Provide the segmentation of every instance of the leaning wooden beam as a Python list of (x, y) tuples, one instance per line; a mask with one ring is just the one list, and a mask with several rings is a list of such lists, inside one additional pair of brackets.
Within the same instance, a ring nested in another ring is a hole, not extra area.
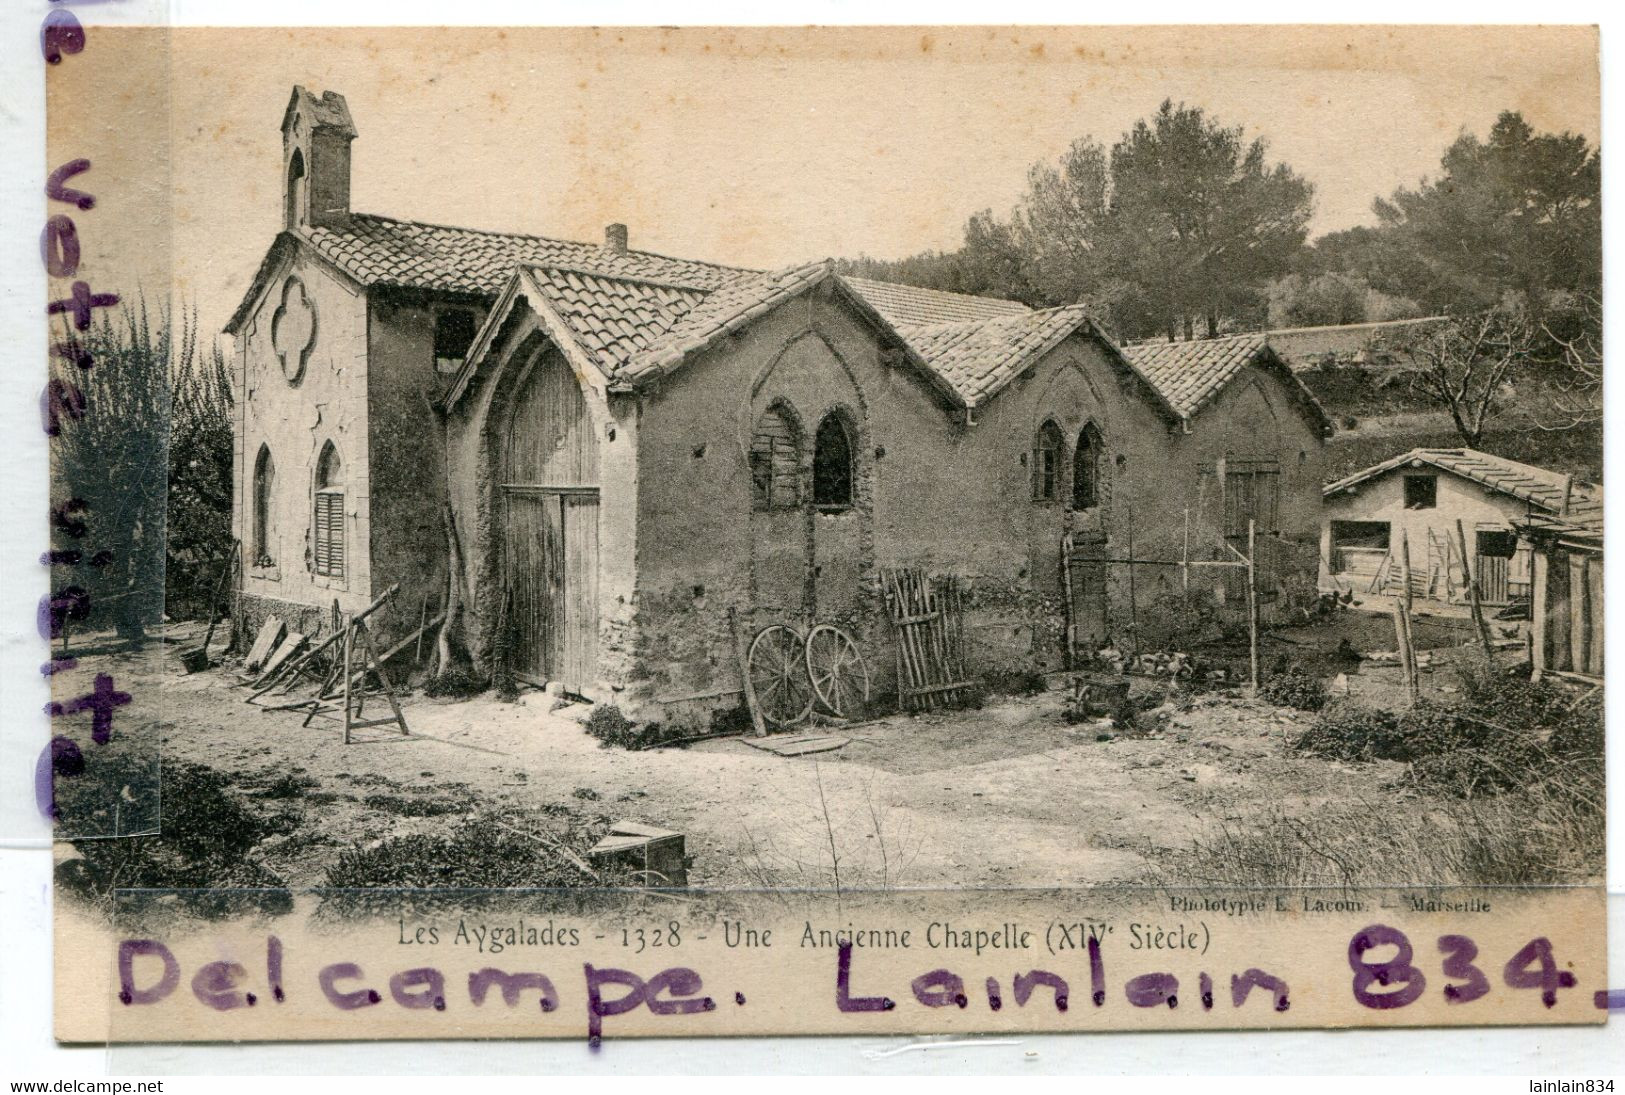
[(740, 631), (736, 609), (730, 605), (728, 612), (729, 625), (737, 664), (749, 713), (751, 717), (754, 732), (756, 737), (765, 737), (767, 733), (766, 727), (750, 673), (747, 654), (742, 635)]
[[(284, 674), (291, 674), (299, 671), (315, 657), (326, 650), (348, 633), (349, 627), (332, 634), (320, 644), (307, 652), (291, 664), (283, 666)], [(351, 626), (363, 620), (382, 607), (399, 591), (398, 583), (392, 585), (365, 609), (350, 620)], [(252, 702), (260, 695), (274, 687), (277, 682), (263, 677), (254, 684), (255, 691), (247, 698), (247, 702)]]
[[(376, 659), (380, 665), (388, 662), (415, 642), (419, 641), (428, 630), (438, 626), (444, 618), (444, 612), (423, 624), (415, 631), (402, 639)], [(333, 691), (336, 686), (337, 674), (334, 674), (323, 689), (324, 697), (329, 698), (326, 694)], [(367, 666), (353, 673), (352, 680), (358, 679), (371, 671)]]
[(1494, 656), (1491, 635), (1480, 603), (1477, 576), (1472, 568), (1462, 520), (1458, 517), (1455, 522), (1463, 565), (1464, 576), (1469, 594), (1472, 617), (1483, 647), (1486, 658), (1492, 660)]

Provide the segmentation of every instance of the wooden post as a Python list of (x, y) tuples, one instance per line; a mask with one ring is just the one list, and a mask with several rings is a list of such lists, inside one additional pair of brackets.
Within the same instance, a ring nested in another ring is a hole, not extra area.
[(353, 627), (346, 629), (343, 634), (343, 696), (344, 742), (347, 746), (351, 741), (351, 725), (352, 717), (351, 708), (352, 690), (351, 679)]
[(1419, 677), (1415, 654), (1411, 612), (1413, 602), (1412, 585), (1412, 573), (1409, 548), (1408, 531), (1401, 529), (1401, 572), (1403, 591), (1397, 606), (1397, 619), (1400, 656), (1405, 668), (1407, 690), (1412, 704), (1419, 698)]
[(1531, 574), (1532, 594), (1529, 649), (1532, 680), (1538, 681), (1550, 666), (1548, 632), (1550, 608), (1550, 562), (1547, 550), (1535, 550), (1531, 560)]
[(1575, 673), (1588, 674), (1592, 672), (1591, 662), (1592, 614), (1595, 608), (1591, 601), (1590, 588), (1590, 562), (1588, 557), (1577, 552), (1570, 555), (1570, 605), (1572, 668)]
[(1408, 530), (1401, 529), (1401, 573), (1403, 586), (1402, 601), (1408, 617), (1412, 607), (1412, 574), (1408, 536)]
[(1456, 526), (1459, 546), (1463, 561), (1464, 575), (1468, 591), (1472, 617), (1487, 659), (1493, 660), (1493, 647), (1492, 640), (1479, 598), (1476, 573), (1472, 567), (1462, 520), (1457, 517)]
[(765, 737), (767, 733), (749, 670), (748, 657), (739, 627), (736, 609), (730, 606), (728, 613), (731, 634), (748, 710), (752, 720), (754, 734), (758, 737)]
[[(220, 606), (223, 594), (236, 570), (240, 551), (240, 541), (233, 539), (225, 564), (219, 577), (210, 604), (210, 621), (202, 645), (204, 667), (208, 665), (207, 652), (221, 615)], [(234, 617), (233, 630), (237, 630), (238, 622)]]
[(394, 689), (383, 663), (378, 657), (370, 637), (370, 632), (363, 623), (356, 626), (361, 634), (365, 660), (362, 686), (365, 690), (365, 668), (369, 667), (377, 676), (394, 719), (403, 735), (410, 733), (394, 694)]
[(1063, 532), (1061, 539), (1061, 562), (1063, 593), (1065, 600), (1065, 665), (1068, 672), (1076, 670), (1076, 628), (1074, 591), (1072, 577), (1071, 560), (1073, 541), (1071, 532)]
[[(1129, 602), (1130, 612), (1130, 629), (1133, 653), (1136, 658), (1140, 654), (1137, 612), (1135, 568), (1132, 561), (1128, 567)], [(1134, 517), (1132, 505), (1126, 507), (1127, 513), (1127, 543), (1128, 555), (1131, 561), (1134, 557)]]
[(1188, 505), (1183, 511), (1183, 542), (1181, 562), (1182, 593), (1188, 594), (1190, 579), (1190, 513)]
[(1246, 570), (1247, 578), (1247, 609), (1248, 615), (1250, 680), (1255, 692), (1260, 683), (1259, 662), (1259, 627), (1256, 579), (1256, 530), (1254, 520), (1248, 519), (1248, 554)]
[(1407, 695), (1414, 698), (1416, 693), (1415, 668), (1410, 657), (1410, 644), (1403, 603), (1396, 599), (1392, 607), (1392, 614), (1395, 628), (1397, 652)]

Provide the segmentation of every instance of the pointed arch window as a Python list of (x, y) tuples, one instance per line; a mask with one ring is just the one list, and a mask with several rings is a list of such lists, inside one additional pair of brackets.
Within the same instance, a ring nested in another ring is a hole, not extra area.
[(256, 458), (253, 475), (252, 497), (251, 558), (253, 567), (270, 567), (275, 565), (273, 547), (272, 504), (275, 476), (274, 461), (267, 445), (262, 444)]
[(318, 575), (341, 578), (345, 575), (345, 530), (344, 526), (345, 494), (342, 463), (333, 442), (327, 442), (317, 462), (312, 538), (314, 571)]
[(840, 412), (830, 411), (821, 421), (815, 435), (813, 465), (813, 501), (815, 506), (825, 510), (842, 510), (852, 506), (854, 490), (853, 455), (854, 447), (850, 431)]
[(285, 189), (285, 229), (292, 230), (298, 226), (304, 213), (304, 200), (306, 184), (306, 174), (304, 160), (301, 150), (295, 149), (289, 163)]
[(753, 509), (761, 511), (797, 508), (800, 503), (800, 469), (799, 432), (793, 419), (783, 405), (775, 404), (767, 409), (755, 423), (749, 457)]
[(1103, 439), (1097, 427), (1092, 422), (1085, 425), (1079, 436), (1073, 457), (1072, 509), (1083, 510), (1096, 507), (1100, 501), (1100, 482), (1103, 454)]
[(1039, 429), (1034, 448), (1033, 461), (1033, 500), (1041, 502), (1053, 502), (1058, 498), (1061, 454), (1063, 441), (1059, 427), (1052, 421), (1046, 420)]

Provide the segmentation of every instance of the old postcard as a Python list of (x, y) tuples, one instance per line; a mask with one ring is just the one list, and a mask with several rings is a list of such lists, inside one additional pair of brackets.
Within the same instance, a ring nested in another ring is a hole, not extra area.
[(1601, 1023), (1605, 1018), (1601, 193), (1597, 30), (1583, 27), (1147, 27), (219, 29), (103, 26), (69, 5), (45, 22), (48, 146), (42, 255), (50, 276), (51, 594), (40, 616), (53, 699), (37, 792), (56, 829), (56, 1036), (81, 1041), (928, 1033)]

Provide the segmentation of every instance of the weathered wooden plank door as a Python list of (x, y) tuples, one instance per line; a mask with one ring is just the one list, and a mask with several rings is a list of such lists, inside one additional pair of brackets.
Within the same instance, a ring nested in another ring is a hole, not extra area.
[[(1260, 600), (1272, 600), (1278, 592), (1277, 563), (1273, 544), (1278, 530), (1280, 468), (1274, 460), (1234, 460), (1228, 462), (1224, 483), (1224, 537), (1235, 550), (1245, 557), (1249, 549), (1249, 522), (1255, 528), (1254, 540), (1258, 556), (1253, 562)], [(1247, 596), (1247, 578), (1245, 569), (1236, 568), (1223, 571), (1226, 602), (1244, 603)]]
[(568, 692), (590, 697), (595, 679), (598, 623), (597, 599), (599, 499), (596, 493), (561, 496), (564, 537), (563, 576), (561, 599), (563, 612), (560, 680)]
[(578, 380), (556, 350), (543, 350), (514, 392), (501, 483), (503, 519), (503, 588), (510, 601), (509, 659), (516, 678), (535, 684), (560, 683), (566, 691), (589, 697), (596, 675), (598, 536), (599, 494), (597, 448), (592, 423)]
[(1070, 615), (1073, 645), (1079, 655), (1090, 654), (1104, 646), (1108, 633), (1107, 565), (1102, 561), (1106, 556), (1107, 545), (1104, 540), (1087, 541), (1080, 539), (1071, 544), (1070, 573), (1072, 603)]
[(506, 559), (505, 576), (511, 608), (511, 662), (516, 677), (529, 683), (545, 686), (560, 663), (561, 627), (564, 618), (562, 568), (565, 551), (559, 496), (508, 490), (507, 495)]

